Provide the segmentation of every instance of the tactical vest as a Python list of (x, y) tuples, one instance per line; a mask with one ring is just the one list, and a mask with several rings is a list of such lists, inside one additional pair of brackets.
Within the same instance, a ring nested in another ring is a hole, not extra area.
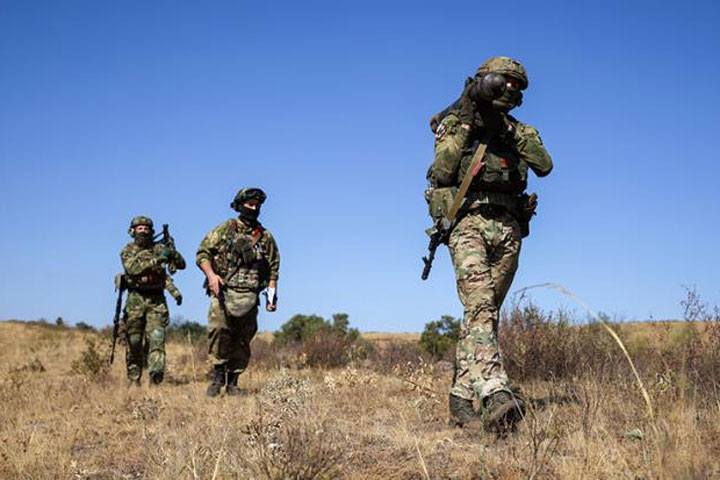
[[(124, 275), (127, 288), (130, 290), (147, 291), (158, 291), (163, 292), (167, 274), (165, 268), (161, 265), (158, 265), (146, 270), (142, 274), (136, 275), (132, 275), (126, 274)], [(154, 246), (153, 248), (145, 248), (140, 250), (147, 251), (150, 256), (154, 257), (156, 253)]]
[[(522, 159), (508, 146), (497, 139), (492, 139), (489, 143), (483, 159), (484, 165), (471, 184), (469, 191), (474, 192), (497, 192), (518, 195), (524, 192), (527, 187), (528, 169), (527, 163)], [(473, 156), (481, 141), (476, 137), (464, 150), (458, 171), (457, 183), (458, 187), (463, 179), (472, 160)]]
[(234, 290), (243, 291), (259, 292), (266, 287), (269, 279), (269, 266), (267, 260), (264, 256), (261, 242), (264, 230), (260, 224), (250, 234), (239, 231), (237, 219), (229, 219), (225, 237), (212, 261), (214, 271), (224, 279), (228, 287)]

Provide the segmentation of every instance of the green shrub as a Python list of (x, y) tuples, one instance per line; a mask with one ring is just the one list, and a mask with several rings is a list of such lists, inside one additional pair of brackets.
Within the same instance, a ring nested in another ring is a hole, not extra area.
[(433, 356), (433, 358), (438, 359), (444, 358), (450, 356), (460, 336), (461, 328), (461, 320), (453, 318), (452, 316), (444, 315), (440, 320), (428, 322), (426, 325), (419, 342), (422, 349)]
[(351, 361), (366, 359), (374, 348), (370, 341), (362, 339), (358, 330), (354, 328), (350, 328), (348, 315), (343, 313), (337, 313), (332, 316), (331, 322), (317, 315), (295, 315), (282, 325), (280, 330), (274, 333), (274, 343), (282, 348), (291, 348), (305, 358), (306, 365), (313, 366), (334, 367), (344, 365)]
[(82, 352), (80, 357), (72, 362), (71, 369), (74, 373), (84, 376), (93, 381), (105, 381), (108, 377), (110, 368), (109, 361), (109, 353), (97, 343), (94, 339), (86, 338), (86, 349)]

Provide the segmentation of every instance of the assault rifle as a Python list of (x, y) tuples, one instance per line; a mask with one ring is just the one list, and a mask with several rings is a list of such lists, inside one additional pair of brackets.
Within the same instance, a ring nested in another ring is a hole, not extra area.
[(422, 258), (424, 264), (424, 268), (421, 277), (424, 281), (428, 278), (437, 248), (441, 244), (447, 244), (451, 232), (455, 225), (457, 219), (457, 215), (464, 202), (466, 195), (472, 181), (484, 166), (482, 159), (486, 151), (488, 140), (487, 136), (481, 140), (460, 186), (446, 215), (438, 220), (433, 228), (429, 229), (430, 240), (428, 248), (429, 252), (427, 256)]
[(122, 299), (123, 292), (126, 288), (125, 282), (125, 278), (123, 274), (118, 274), (115, 278), (115, 283), (116, 291), (118, 291), (118, 295), (116, 303), (115, 315), (113, 321), (112, 348), (110, 358), (110, 364), (113, 364), (117, 339), (119, 335), (119, 329), (121, 321)]
[[(172, 249), (174, 251), (176, 250), (174, 240), (169, 232), (169, 224), (163, 224), (161, 233), (157, 234), (154, 238), (155, 243), (159, 243), (165, 247)], [(174, 263), (169, 262), (167, 267), (169, 275), (173, 275), (178, 270)]]
[(422, 280), (426, 280), (429, 276), (430, 271), (433, 263), (436, 251), (439, 245), (443, 244), (447, 244), (452, 225), (447, 218), (440, 218), (428, 232), (430, 239), (428, 250), (428, 255), (422, 258), (424, 264), (424, 268), (421, 276)]

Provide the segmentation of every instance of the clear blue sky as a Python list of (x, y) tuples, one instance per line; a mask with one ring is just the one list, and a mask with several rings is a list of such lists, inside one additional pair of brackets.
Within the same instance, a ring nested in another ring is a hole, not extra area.
[[(275, 329), (293, 314), (347, 312), (353, 325), (363, 330), (420, 331), (426, 322), (443, 314), (461, 315), (448, 255), (443, 248), (428, 282), (419, 279), (426, 246), (425, 172), (434, 155), (428, 117), (456, 98), (466, 77), (488, 56), (507, 55), (521, 60), (529, 71), (530, 87), (516, 117), (537, 127), (557, 166), (548, 178), (531, 180), (531, 189), (540, 194), (540, 212), (524, 245), (514, 289), (547, 281), (561, 283), (598, 309), (627, 319), (678, 318), (684, 285), (695, 285), (709, 302), (720, 303), (720, 265), (717, 181), (720, 165), (717, 143), (720, 80), (718, 8), (714, 2), (495, 2), (460, 2), (26, 1), (0, 1), (0, 319), (62, 316), (69, 322), (110, 323), (114, 307), (113, 276), (121, 268), (118, 253), (127, 240), (126, 228), (133, 215), (150, 215), (157, 224), (169, 223), (179, 249), (192, 263), (197, 245), (208, 230), (233, 214), (228, 205), (239, 186), (261, 186), (270, 194), (261, 218), (277, 239), (282, 253), (279, 313), (261, 315), (261, 329)], [(187, 301), (171, 313), (204, 322), (208, 302), (201, 289), (203, 275), (193, 264), (175, 277)], [(565, 303), (556, 293), (536, 293), (537, 301), (548, 309)]]

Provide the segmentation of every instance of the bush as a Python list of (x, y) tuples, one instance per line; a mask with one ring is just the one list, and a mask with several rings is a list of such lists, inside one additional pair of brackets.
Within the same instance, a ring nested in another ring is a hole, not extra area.
[(168, 339), (176, 341), (185, 341), (189, 336), (194, 343), (207, 337), (207, 327), (197, 322), (182, 319), (184, 320), (181, 322), (174, 322), (169, 325), (166, 330), (166, 334)]
[(452, 316), (445, 315), (439, 320), (427, 323), (419, 341), (421, 348), (435, 359), (443, 359), (454, 355), (454, 348), (460, 337), (461, 329), (461, 320), (453, 318)]
[(361, 338), (358, 330), (349, 327), (349, 319), (347, 314), (337, 313), (332, 316), (332, 320), (328, 321), (317, 315), (295, 315), (282, 325), (280, 330), (274, 333), (274, 344), (287, 350), (292, 350), (295, 355), (301, 357), (303, 365), (311, 366), (334, 367), (344, 365), (351, 361), (366, 358), (373, 350), (373, 344)]
[(103, 381), (108, 378), (110, 366), (109, 361), (109, 354), (103, 348), (98, 345), (94, 339), (86, 338), (86, 349), (82, 352), (80, 357), (72, 362), (71, 369), (74, 373), (84, 376), (93, 381)]
[(80, 321), (75, 324), (75, 328), (79, 330), (90, 331), (95, 331), (94, 327), (86, 323), (87, 322)]

